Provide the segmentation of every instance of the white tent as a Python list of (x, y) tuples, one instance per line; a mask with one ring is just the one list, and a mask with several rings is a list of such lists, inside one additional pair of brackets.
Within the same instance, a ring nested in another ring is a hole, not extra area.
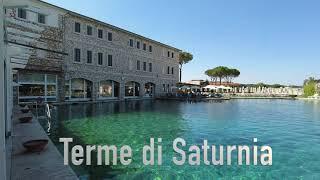
[(217, 86), (212, 85), (208, 85), (202, 88), (213, 90), (216, 90), (217, 88)]
[(229, 87), (227, 87), (222, 85), (217, 87), (219, 89), (231, 90), (233, 88)]
[(190, 87), (185, 85), (179, 88), (181, 90), (185, 90), (190, 89)]

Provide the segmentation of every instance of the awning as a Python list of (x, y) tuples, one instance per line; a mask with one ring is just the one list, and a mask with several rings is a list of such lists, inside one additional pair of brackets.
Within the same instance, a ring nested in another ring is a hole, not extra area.
[(190, 89), (190, 87), (189, 86), (185, 86), (185, 85), (181, 87), (178, 89), (187, 90), (185, 89)]
[(217, 89), (217, 86), (212, 85), (208, 85), (202, 88), (214, 90)]

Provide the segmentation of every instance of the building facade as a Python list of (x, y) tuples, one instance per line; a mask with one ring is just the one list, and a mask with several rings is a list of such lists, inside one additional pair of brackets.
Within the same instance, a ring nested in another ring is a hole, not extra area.
[[(7, 164), (7, 160), (6, 155), (8, 150), (6, 141), (7, 142), (8, 138), (6, 132), (6, 123), (9, 122), (5, 114), (5, 106), (6, 108), (8, 102), (7, 101), (6, 97), (5, 90), (7, 87), (6, 83), (5, 75), (6, 67), (5, 45), (4, 42), (4, 33), (3, 29), (4, 25), (4, 21), (1, 20), (0, 23), (0, 69), (1, 67), (0, 74), (0, 179), (7, 179), (7, 168), (8, 170)], [(3, 0), (0, 0), (0, 19), (4, 19), (4, 11)]]
[(0, 127), (1, 131), (0, 140), (0, 179), (10, 179), (10, 160), (5, 158), (10, 151), (7, 145), (10, 140), (12, 109), (15, 104), (41, 102), (89, 101), (122, 100), (133, 98), (153, 98), (162, 94), (170, 92), (172, 87), (179, 81), (179, 70), (178, 59), (180, 50), (159, 42), (111, 25), (76, 13), (39, 0), (0, 0), (0, 28), (0, 59), (1, 63), (0, 86), (0, 112), (2, 118)]
[(40, 101), (52, 102), (79, 101), (122, 100), (132, 98), (152, 98), (171, 91), (171, 87), (175, 86), (179, 78), (179, 72), (178, 59), (180, 50), (145, 37), (108, 24), (44, 2), (36, 0), (20, 1), (16, 0), (9, 2), (22, 6), (17, 8), (9, 8), (5, 9), (8, 55), (12, 68), (12, 80), (17, 85), (13, 87), (12, 101), (16, 103), (26, 103)]
[(65, 100), (88, 100), (123, 99), (141, 97), (155, 97), (167, 92), (178, 82), (179, 75), (178, 62), (178, 57), (180, 50), (157, 42), (132, 33), (105, 23), (94, 20), (75, 13), (72, 13), (65, 16), (65, 29), (64, 33), (65, 37), (65, 49), (68, 55), (65, 60)]

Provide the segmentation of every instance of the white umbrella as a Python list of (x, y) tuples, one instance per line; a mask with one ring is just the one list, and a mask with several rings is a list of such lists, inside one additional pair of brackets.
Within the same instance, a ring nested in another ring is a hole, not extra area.
[(213, 90), (217, 89), (217, 87), (213, 85), (208, 85), (202, 88), (209, 89), (213, 89)]
[(179, 88), (180, 89), (185, 90), (186, 89), (190, 89), (190, 87), (189, 86), (185, 86), (185, 85)]
[(228, 87), (221, 85), (217, 87), (217, 89), (228, 90), (232, 90), (232, 88), (230, 87)]

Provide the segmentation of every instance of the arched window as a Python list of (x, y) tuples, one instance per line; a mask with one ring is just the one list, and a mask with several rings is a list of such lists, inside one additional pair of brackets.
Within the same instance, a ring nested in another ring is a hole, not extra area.
[(88, 80), (80, 78), (76, 78), (65, 82), (65, 94), (66, 100), (75, 99), (83, 100), (84, 99), (91, 99), (92, 97), (92, 82)]
[(115, 81), (109, 80), (105, 80), (107, 81), (100, 81), (99, 83), (99, 87), (98, 92), (99, 98), (108, 98), (119, 97), (119, 83)]
[(128, 97), (138, 97), (140, 93), (140, 84), (136, 82), (132, 81), (128, 82), (125, 85), (125, 96)]
[(145, 85), (144, 92), (144, 96), (147, 97), (153, 97), (155, 93), (155, 84), (148, 82), (150, 83), (146, 83)]

